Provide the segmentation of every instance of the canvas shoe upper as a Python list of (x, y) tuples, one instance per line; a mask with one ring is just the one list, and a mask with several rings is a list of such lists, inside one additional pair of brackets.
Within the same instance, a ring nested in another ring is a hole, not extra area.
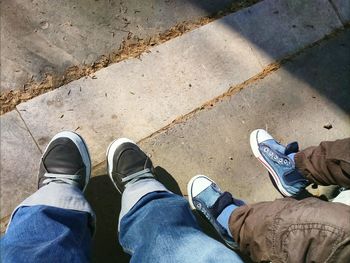
[(189, 201), (191, 208), (196, 210), (205, 217), (214, 228), (227, 245), (233, 249), (238, 249), (238, 245), (233, 239), (227, 229), (220, 224), (217, 219), (218, 217), (225, 208), (232, 204), (236, 206), (240, 206), (245, 205), (243, 201), (233, 198), (231, 194), (227, 192), (222, 192), (215, 182), (209, 178), (203, 175), (197, 175), (190, 180), (187, 187)]
[(114, 185), (121, 194), (124, 191), (126, 184), (134, 182), (144, 178), (154, 178), (153, 170), (154, 170), (152, 163), (149, 157), (132, 141), (126, 138), (122, 138), (116, 140), (112, 142), (108, 148), (107, 153), (107, 170), (110, 177)]
[(49, 143), (44, 152), (41, 159), (38, 177), (38, 189), (53, 182), (73, 185), (84, 191), (88, 183), (91, 172), (91, 162), (88, 149), (83, 139), (76, 133), (68, 131), (64, 131), (55, 135)]
[(296, 168), (293, 156), (299, 150), (297, 142), (290, 143), (286, 147), (280, 144), (270, 135), (265, 130), (259, 129), (252, 132), (250, 136), (250, 145), (255, 156), (264, 166), (268, 171), (271, 179), (274, 185), (283, 196), (297, 196), (309, 183)]

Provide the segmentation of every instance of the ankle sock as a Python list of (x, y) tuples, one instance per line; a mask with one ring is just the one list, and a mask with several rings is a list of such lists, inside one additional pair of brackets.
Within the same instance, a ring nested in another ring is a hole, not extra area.
[(225, 192), (221, 194), (221, 195), (210, 209), (211, 214), (215, 217), (219, 224), (224, 228), (225, 228), (230, 237), (232, 237), (231, 233), (229, 229), (229, 219), (232, 212), (238, 207), (245, 204), (242, 200), (234, 199), (230, 192)]
[(220, 214), (217, 218), (217, 220), (227, 231), (230, 237), (232, 237), (231, 233), (229, 229), (229, 220), (231, 213), (239, 206), (232, 204), (228, 206), (220, 213)]
[(296, 153), (292, 153), (286, 156), (290, 157), (289, 158), (293, 160), (293, 162), (295, 162), (294, 159), (294, 157)]

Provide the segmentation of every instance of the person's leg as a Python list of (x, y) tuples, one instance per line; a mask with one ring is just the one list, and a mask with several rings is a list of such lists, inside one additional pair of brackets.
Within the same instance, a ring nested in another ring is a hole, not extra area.
[(231, 215), (229, 221), (229, 228), (234, 238), (240, 245), (241, 252), (248, 254), (255, 261), (263, 261), (267, 260), (275, 262), (347, 262), (350, 257), (350, 207), (344, 204), (327, 202), (321, 200), (317, 198), (310, 197), (299, 201), (291, 198), (286, 198), (268, 202), (264, 202), (243, 206), (236, 209)]
[(321, 185), (337, 185), (350, 188), (350, 138), (339, 140), (321, 142), (319, 146), (314, 147), (310, 147), (297, 153), (295, 156), (295, 161), (297, 169), (301, 172), (303, 176), (311, 182)]
[(295, 142), (285, 146), (280, 144), (269, 134), (265, 130), (259, 129), (252, 132), (250, 136), (250, 142), (252, 150), (255, 156), (264, 166), (268, 170), (271, 180), (278, 191), (284, 196), (297, 196), (308, 184), (313, 183), (321, 185), (337, 185), (350, 188), (350, 138), (339, 140), (332, 142), (322, 142), (318, 147), (310, 147), (304, 150), (300, 151), (297, 143)]
[(122, 194), (122, 207), (119, 226), (119, 240), (125, 251), (132, 255), (131, 262), (237, 262), (243, 262), (237, 254), (217, 241), (204, 234), (199, 228), (195, 218), (190, 209), (187, 200), (170, 192), (159, 182), (154, 178), (152, 162), (131, 140), (122, 139), (112, 143), (107, 151), (108, 167), (109, 174), (115, 186)]
[[(243, 205), (234, 198), (230, 200), (209, 177), (206, 188), (199, 192), (190, 190), (196, 188), (198, 184), (203, 185), (204, 176), (197, 177), (190, 181), (188, 195), (194, 204), (201, 203), (200, 207), (195, 205), (197, 210), (205, 215), (213, 225), (219, 224), (227, 230), (238, 244), (241, 252), (250, 256), (254, 261), (291, 262), (346, 262), (350, 256), (350, 208), (348, 205), (325, 202), (315, 198), (308, 198), (300, 201), (290, 198), (286, 198), (268, 202), (263, 202), (250, 205)], [(212, 194), (219, 189), (220, 194)], [(225, 209), (230, 209), (230, 213), (226, 213)]]
[[(79, 197), (80, 194), (75, 192), (75, 189), (53, 183), (40, 189), (35, 195), (36, 202), (24, 202), (14, 213), (8, 228), (4, 236), (1, 240), (1, 254), (2, 262), (88, 262), (90, 253), (91, 236), (93, 230), (91, 212), (87, 205), (80, 206), (86, 201)], [(53, 205), (45, 198), (55, 198), (59, 201), (63, 193), (69, 195), (71, 205), (65, 205), (63, 201), (61, 205)]]
[(38, 186), (39, 190), (20, 204), (13, 213), (7, 230), (1, 241), (1, 262), (88, 262), (90, 253), (91, 237), (94, 230), (95, 215), (82, 193), (86, 186), (90, 177), (91, 165), (87, 148), (81, 137), (74, 133), (64, 132), (56, 135), (49, 144), (42, 157), (38, 179)]

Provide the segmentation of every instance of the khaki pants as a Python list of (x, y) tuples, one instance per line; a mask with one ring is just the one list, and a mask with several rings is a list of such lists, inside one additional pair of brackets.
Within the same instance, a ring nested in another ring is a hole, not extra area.
[[(278, 199), (270, 202), (264, 202), (243, 206), (234, 210), (230, 217), (230, 230), (234, 239), (239, 243), (241, 252), (249, 255), (253, 261), (292, 262), (333, 262), (350, 263), (350, 206), (339, 203), (326, 202), (314, 197), (310, 197), (299, 201), (291, 198)], [(296, 154), (295, 159), (297, 168), (310, 182), (322, 185), (337, 185), (350, 187), (350, 138), (329, 142), (323, 142), (317, 147), (310, 147)]]

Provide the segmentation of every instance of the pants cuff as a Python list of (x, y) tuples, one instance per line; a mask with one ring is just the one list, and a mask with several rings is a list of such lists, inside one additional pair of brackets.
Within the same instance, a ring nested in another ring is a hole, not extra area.
[(44, 186), (22, 202), (22, 203), (15, 208), (11, 216), (8, 226), (8, 228), (17, 210), (22, 207), (26, 207), (39, 205), (50, 206), (60, 208), (86, 212), (91, 215), (91, 226), (94, 233), (96, 221), (96, 217), (91, 207), (85, 198), (81, 190), (74, 186), (73, 185), (57, 183), (51, 183), (45, 186)]
[(149, 193), (159, 191), (164, 191), (172, 193), (165, 187), (165, 186), (158, 181), (154, 179), (150, 178), (152, 179), (146, 179), (140, 180), (136, 182), (126, 186), (122, 196), (122, 202), (118, 225), (118, 232), (120, 229), (120, 224), (122, 217), (126, 215), (132, 208), (141, 198)]

